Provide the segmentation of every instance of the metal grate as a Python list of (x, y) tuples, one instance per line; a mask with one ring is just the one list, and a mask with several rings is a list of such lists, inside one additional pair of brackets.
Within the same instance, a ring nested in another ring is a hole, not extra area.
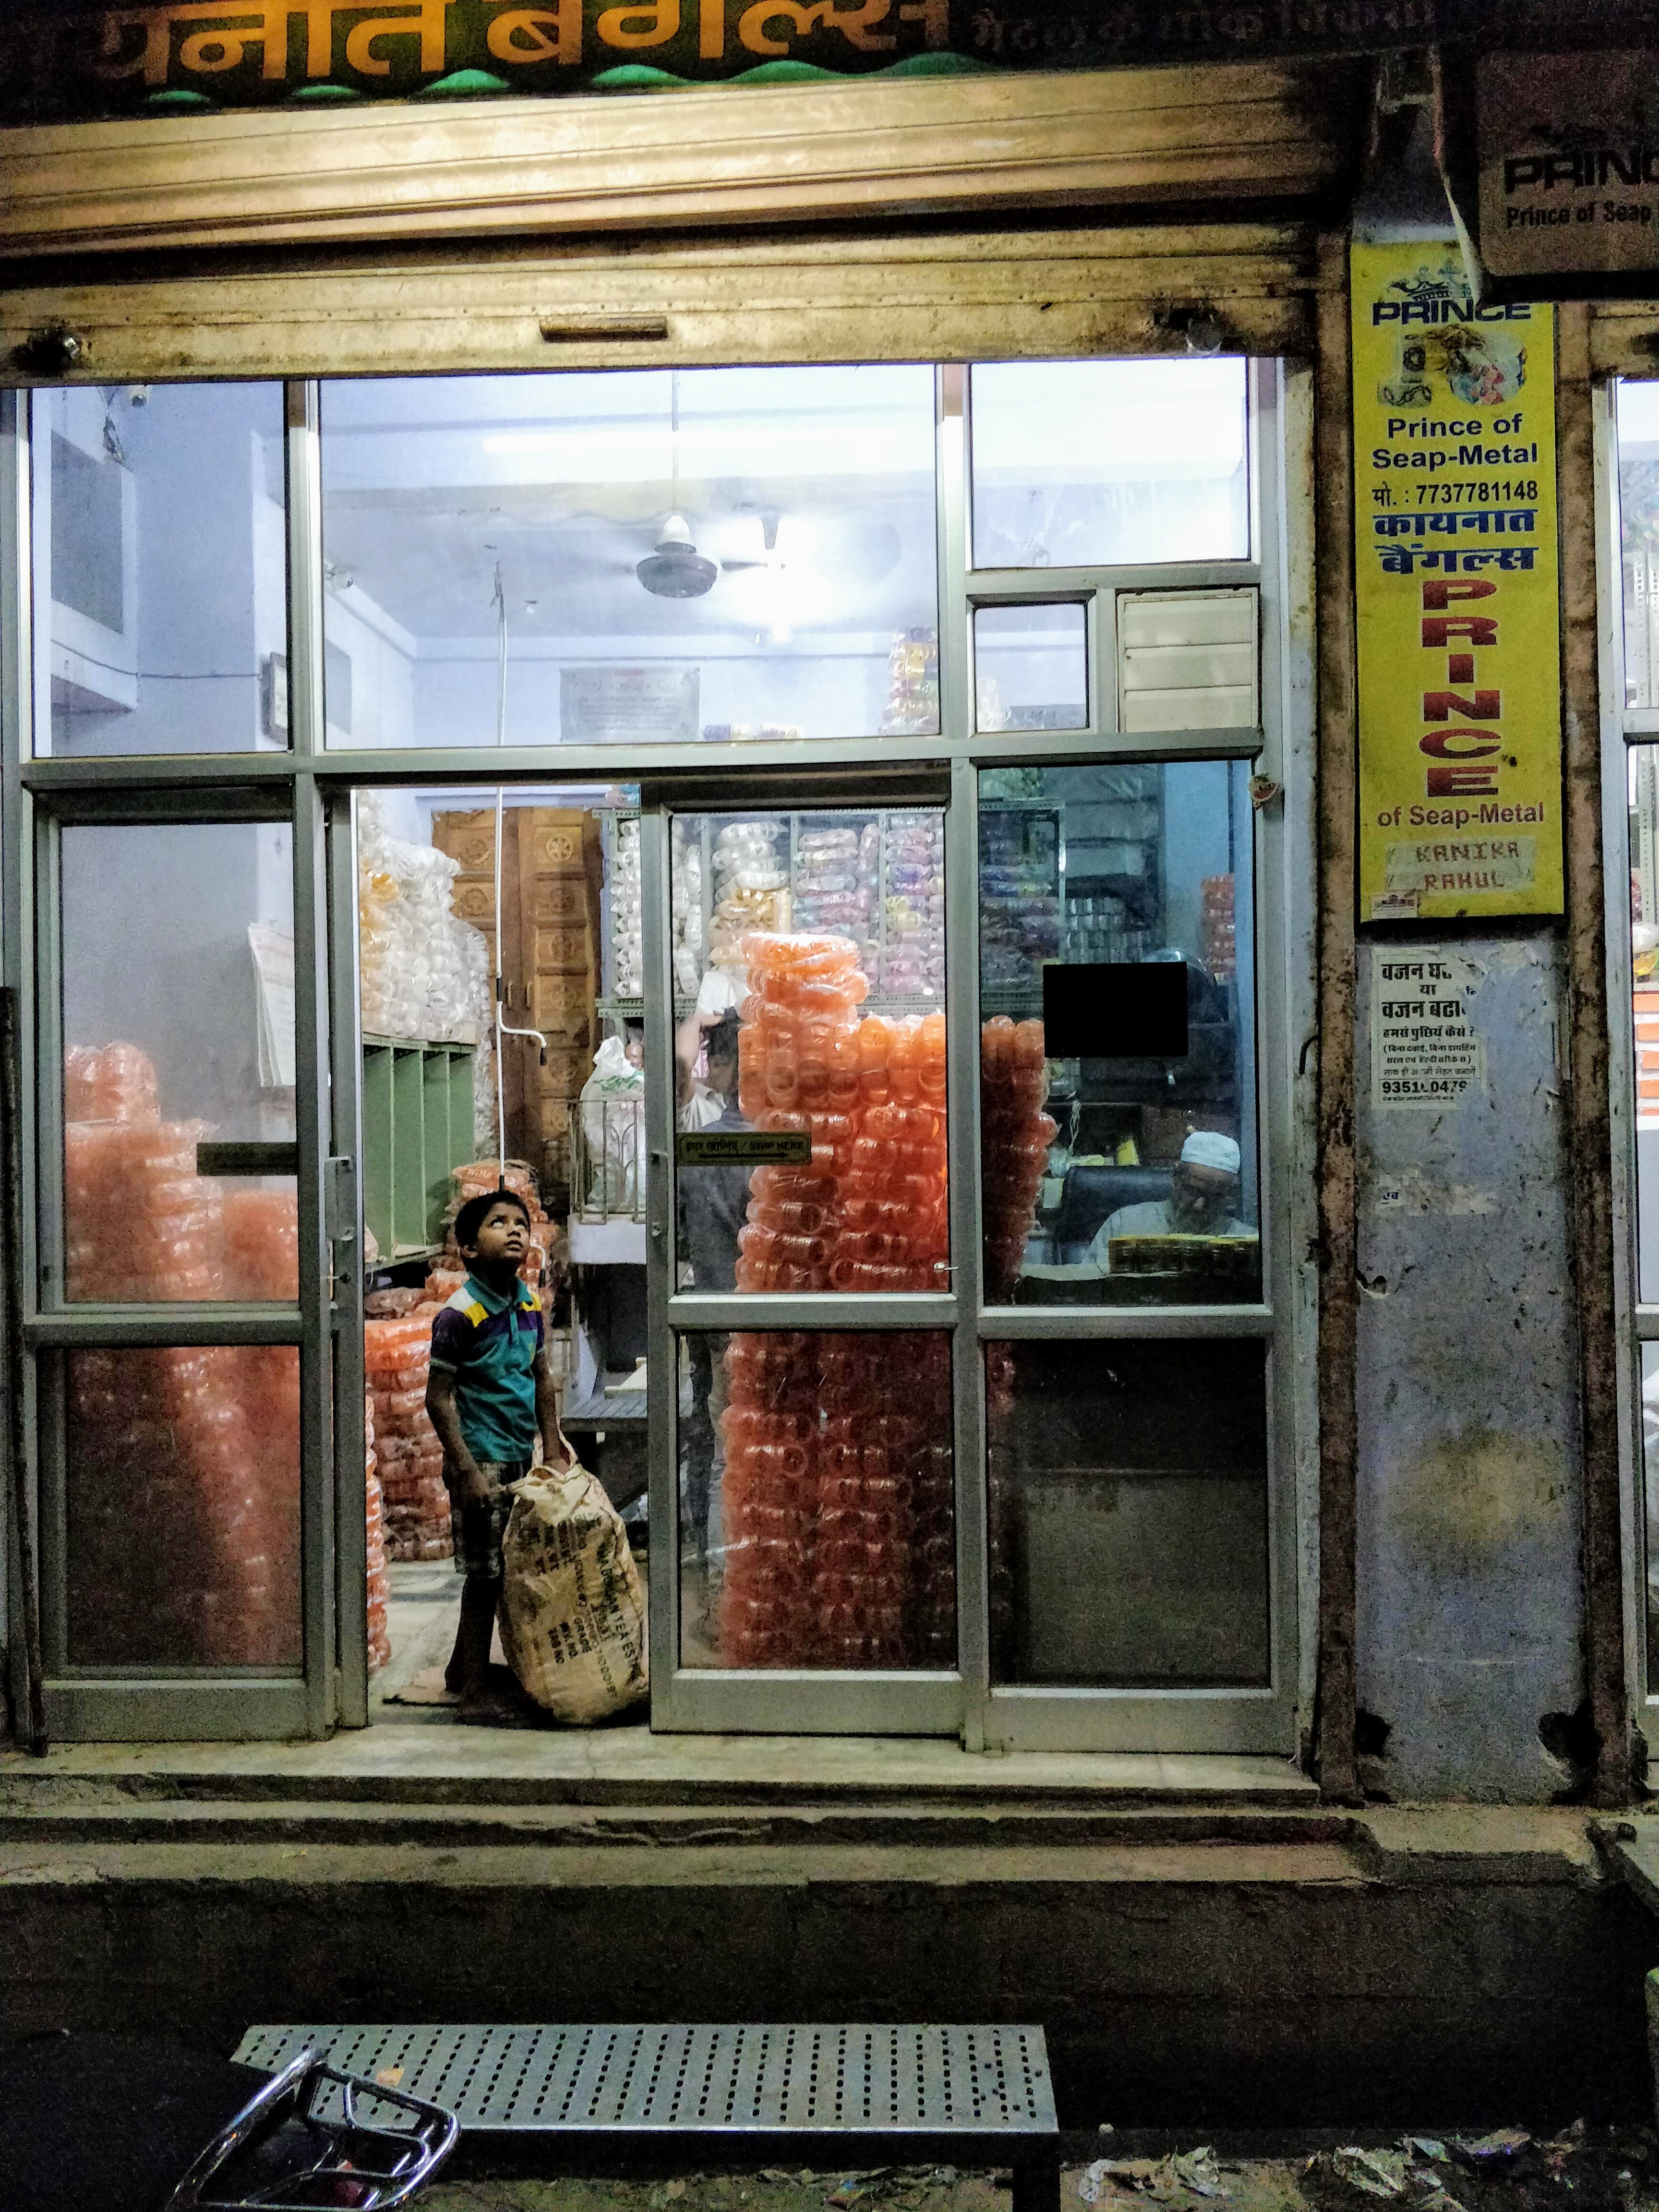
[(240, 2063), (273, 2070), (305, 2047), (320, 2050), (341, 2069), (370, 2082), (377, 2080), (453, 2110), (465, 2130), (759, 2134), (833, 2132), (1049, 2136), (1057, 2127), (1042, 2033), (1036, 2027), (785, 2025), (312, 2026), (252, 2027), (235, 2054)]

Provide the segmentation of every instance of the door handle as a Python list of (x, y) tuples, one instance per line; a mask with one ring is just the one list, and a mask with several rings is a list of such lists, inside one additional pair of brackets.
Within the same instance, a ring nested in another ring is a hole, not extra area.
[(332, 1243), (351, 1243), (356, 1241), (356, 1200), (355, 1160), (349, 1156), (331, 1156), (324, 1161), (325, 1232)]
[(335, 1297), (339, 1282), (356, 1263), (351, 1255), (357, 1242), (356, 1224), (357, 1206), (355, 1159), (349, 1156), (331, 1156), (324, 1160), (322, 1177), (325, 1213), (325, 1232), (330, 1245), (330, 1300)]

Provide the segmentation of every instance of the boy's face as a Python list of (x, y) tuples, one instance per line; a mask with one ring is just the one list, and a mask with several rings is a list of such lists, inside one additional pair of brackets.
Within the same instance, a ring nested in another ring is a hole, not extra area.
[(726, 1055), (710, 1052), (708, 1060), (708, 1084), (710, 1091), (729, 1098), (736, 1093), (738, 1083), (738, 1064), (735, 1053)]
[(518, 1206), (502, 1200), (492, 1206), (477, 1228), (475, 1244), (462, 1247), (463, 1258), (481, 1263), (486, 1269), (515, 1273), (523, 1263), (528, 1248), (529, 1225), (525, 1215)]

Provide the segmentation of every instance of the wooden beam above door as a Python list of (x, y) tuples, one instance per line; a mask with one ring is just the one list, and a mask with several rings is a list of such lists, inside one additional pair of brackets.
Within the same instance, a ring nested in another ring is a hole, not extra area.
[(1337, 61), (700, 91), (553, 102), (510, 99), (439, 109), (414, 104), (359, 110), (276, 110), (28, 127), (0, 132), (0, 256), (14, 259), (58, 254), (514, 235), (539, 241), (612, 233), (1023, 208), (1203, 205), (1322, 195), (1359, 159), (1366, 64)]
[[(963, 359), (1186, 352), (1185, 324), (1198, 309), (1218, 322), (1228, 349), (1267, 356), (1307, 355), (1312, 345), (1310, 296), (1318, 286), (1313, 231), (1306, 224), (1247, 222), (897, 235), (867, 234), (603, 245), (555, 254), (452, 247), (360, 265), (31, 284), (0, 293), (0, 353), (14, 359), (36, 331), (58, 326), (75, 332), (82, 354), (65, 380), (101, 384), (198, 378), (408, 374), (699, 363)], [(630, 318), (659, 317), (665, 338), (616, 337), (604, 320), (625, 308)]]

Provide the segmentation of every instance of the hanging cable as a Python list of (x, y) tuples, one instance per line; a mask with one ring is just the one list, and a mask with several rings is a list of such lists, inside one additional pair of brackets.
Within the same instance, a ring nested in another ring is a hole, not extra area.
[[(505, 1186), (505, 1096), (502, 1039), (507, 1036), (536, 1039), (539, 1048), (539, 1066), (546, 1066), (548, 1041), (538, 1030), (514, 1027), (503, 1022), (504, 984), (502, 947), (502, 852), (504, 832), (504, 787), (498, 781), (495, 796), (494, 878), (494, 965), (493, 987), (495, 1063), (498, 1185)], [(493, 603), (497, 617), (497, 685), (495, 744), (498, 751), (505, 748), (507, 653), (507, 623), (503, 580), (499, 560), (495, 565)]]

